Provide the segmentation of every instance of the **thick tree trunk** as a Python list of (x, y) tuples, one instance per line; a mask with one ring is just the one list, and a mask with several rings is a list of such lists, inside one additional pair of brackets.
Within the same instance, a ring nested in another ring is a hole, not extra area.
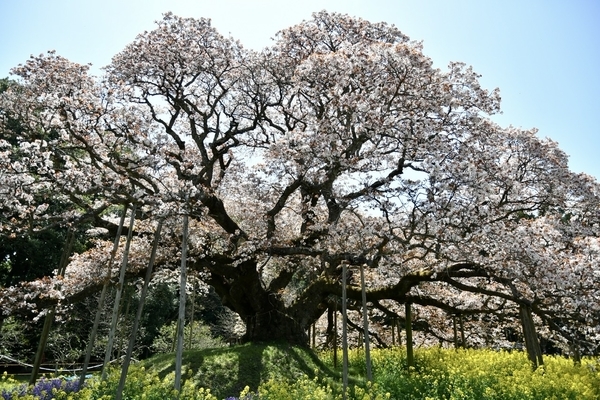
[(289, 343), (309, 347), (309, 338), (307, 331), (315, 319), (309, 316), (314, 310), (307, 308), (302, 310), (303, 314), (299, 315), (293, 313), (288, 309), (278, 293), (264, 287), (259, 277), (255, 260), (247, 260), (237, 266), (229, 279), (213, 273), (210, 283), (221, 298), (223, 304), (238, 314), (246, 325), (246, 333), (242, 338), (242, 342), (256, 342), (285, 341)]
[(253, 315), (240, 315), (246, 324), (246, 333), (242, 341), (261, 342), (284, 340), (290, 343), (305, 346), (309, 345), (309, 339), (306, 333), (306, 327), (302, 326), (293, 318), (285, 314), (285, 309), (277, 309), (277, 307), (268, 307), (261, 312), (257, 312)]

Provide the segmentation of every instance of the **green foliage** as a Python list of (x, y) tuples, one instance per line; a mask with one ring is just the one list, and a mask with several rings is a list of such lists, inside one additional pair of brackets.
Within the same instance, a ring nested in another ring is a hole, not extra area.
[[(194, 380), (190, 379), (192, 371), (187, 369), (182, 385), (180, 394), (174, 388), (174, 372), (160, 378), (156, 370), (147, 369), (139, 365), (135, 365), (130, 367), (123, 393), (123, 399), (165, 400), (172, 399), (209, 400), (219, 400), (207, 389), (199, 387), (195, 384)], [(114, 398), (119, 382), (121, 372), (119, 368), (113, 368), (109, 374), (107, 380), (103, 381), (96, 379), (90, 381), (83, 397), (77, 397), (77, 399), (96, 400), (108, 400)]]
[[(143, 335), (141, 338), (141, 346), (149, 350), (157, 339), (160, 334), (160, 330), (162, 326), (172, 321), (177, 317), (178, 307), (178, 297), (175, 289), (168, 284), (164, 283), (151, 286), (145, 301), (143, 314), (141, 324), (144, 329)], [(145, 351), (144, 356), (150, 355), (150, 351)]]
[[(389, 393), (393, 399), (439, 399), (452, 400), (456, 399), (519, 400), (564, 399), (598, 399), (600, 395), (600, 374), (597, 370), (598, 365), (590, 359), (581, 367), (575, 366), (572, 360), (557, 356), (545, 356), (544, 366), (533, 371), (525, 353), (466, 349), (452, 350), (436, 348), (416, 349), (415, 354), (416, 368), (412, 371), (407, 371), (405, 351), (402, 347), (389, 350), (376, 350), (372, 353), (374, 381), (378, 386), (378, 395)], [(353, 361), (363, 360), (362, 355), (352, 352)]]
[[(194, 321), (193, 326), (187, 325), (184, 330), (184, 346), (186, 350), (198, 350), (217, 347), (221, 347), (225, 344), (218, 338), (212, 337), (209, 327), (198, 321)], [(157, 353), (169, 353), (175, 350), (174, 346), (176, 339), (177, 321), (164, 325), (159, 329), (159, 333), (152, 343), (152, 350)]]
[(31, 358), (34, 353), (34, 345), (31, 341), (31, 336), (27, 330), (27, 326), (15, 316), (8, 316), (3, 322), (0, 331), (0, 354), (7, 355), (20, 360), (26, 360)]
[(53, 270), (57, 269), (63, 250), (66, 237), (66, 230), (56, 229), (34, 233), (29, 236), (12, 238), (0, 235), (0, 258), (2, 261), (2, 267), (0, 267), (0, 285), (7, 286), (14, 285), (22, 281), (30, 281), (45, 276), (51, 275)]
[(342, 396), (337, 396), (331, 386), (320, 382), (318, 377), (311, 379), (308, 376), (304, 375), (298, 379), (292, 382), (272, 379), (259, 386), (258, 393), (260, 399), (273, 400), (294, 400), (298, 399), (313, 400), (324, 400), (338, 398)]
[[(590, 400), (600, 398), (600, 365), (597, 360), (585, 359), (579, 368), (570, 359), (546, 355), (544, 367), (533, 371), (525, 354), (521, 352), (507, 352), (487, 350), (452, 350), (436, 348), (417, 349), (415, 353), (416, 367), (408, 371), (406, 367), (405, 350), (401, 348), (374, 350), (372, 354), (374, 382), (366, 382), (354, 376), (348, 391), (348, 400), (418, 399), (423, 400), (527, 400), (556, 399)], [(180, 399), (216, 400), (226, 398), (230, 400), (337, 400), (342, 398), (340, 374), (331, 370), (331, 353), (323, 353), (320, 361), (310, 350), (275, 344), (271, 345), (250, 345), (185, 352), (184, 359), (185, 366), (181, 394), (174, 391), (174, 355), (160, 355), (130, 368), (124, 392), (124, 399), (176, 399), (178, 394)], [(55, 393), (56, 399), (80, 399), (93, 400), (114, 398), (121, 371), (115, 366), (110, 372), (107, 380), (103, 381), (95, 377), (88, 380), (87, 387), (77, 393), (66, 394), (61, 391)], [(364, 361), (364, 351), (352, 350), (349, 357), (351, 371), (360, 371)], [(1, 387), (9, 390), (18, 383), (5, 377)], [(22, 396), (15, 399), (35, 399), (32, 397)]]

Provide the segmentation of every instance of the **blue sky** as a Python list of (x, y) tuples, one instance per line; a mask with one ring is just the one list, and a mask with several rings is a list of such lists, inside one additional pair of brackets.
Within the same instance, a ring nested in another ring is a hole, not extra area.
[(102, 67), (140, 32), (151, 29), (164, 12), (170, 11), (182, 16), (211, 18), (214, 26), (224, 35), (231, 34), (249, 48), (260, 49), (270, 44), (270, 38), (279, 30), (309, 18), (312, 12), (323, 10), (342, 12), (375, 22), (384, 21), (395, 25), (414, 40), (423, 41), (425, 53), (432, 58), (436, 66), (444, 69), (449, 61), (461, 61), (473, 66), (474, 70), (483, 75), (481, 81), (484, 87), (501, 89), (503, 114), (494, 118), (500, 124), (527, 128), (538, 127), (540, 136), (556, 140), (569, 155), (571, 169), (600, 178), (600, 131), (598, 119), (600, 115), (600, 1), (593, 0), (347, 0), (35, 0), (0, 0), (0, 77), (8, 76), (9, 70), (29, 57), (52, 50), (73, 61), (93, 64), (93, 72), (99, 74)]

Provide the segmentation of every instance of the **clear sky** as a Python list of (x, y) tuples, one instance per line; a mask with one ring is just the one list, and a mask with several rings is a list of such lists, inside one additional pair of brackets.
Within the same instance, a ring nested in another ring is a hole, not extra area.
[(108, 64), (113, 56), (143, 31), (153, 29), (155, 21), (162, 18), (162, 13), (169, 11), (185, 17), (208, 17), (221, 33), (239, 39), (246, 47), (260, 49), (269, 45), (274, 34), (279, 30), (310, 18), (312, 12), (323, 10), (345, 13), (375, 22), (384, 21), (395, 25), (414, 40), (423, 41), (425, 54), (432, 58), (437, 67), (444, 69), (449, 61), (461, 61), (473, 66), (474, 70), (483, 75), (481, 81), (484, 87), (501, 89), (503, 115), (493, 118), (503, 126), (512, 125), (524, 128), (538, 127), (540, 137), (548, 137), (559, 142), (561, 148), (569, 154), (571, 170), (600, 177), (600, 0), (257, 0), (0, 0), (0, 77), (8, 76), (9, 70), (30, 57), (51, 50), (75, 62), (93, 64), (93, 73), (100, 74), (99, 68)]

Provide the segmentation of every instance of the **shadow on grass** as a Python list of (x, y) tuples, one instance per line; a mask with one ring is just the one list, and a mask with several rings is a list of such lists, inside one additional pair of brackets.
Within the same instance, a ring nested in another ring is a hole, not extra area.
[[(321, 376), (333, 381), (340, 379), (340, 374), (334, 371), (320, 360), (315, 353), (308, 349), (290, 346), (286, 343), (258, 343), (228, 347), (187, 351), (183, 354), (183, 365), (194, 373), (191, 377), (199, 387), (209, 388), (217, 397), (237, 396), (247, 385), (252, 391), (256, 391), (259, 385), (271, 379), (295, 381), (304, 374), (312, 378), (317, 370)], [(175, 360), (174, 353), (156, 356), (143, 362), (144, 367), (157, 369), (161, 378), (174, 370)]]

